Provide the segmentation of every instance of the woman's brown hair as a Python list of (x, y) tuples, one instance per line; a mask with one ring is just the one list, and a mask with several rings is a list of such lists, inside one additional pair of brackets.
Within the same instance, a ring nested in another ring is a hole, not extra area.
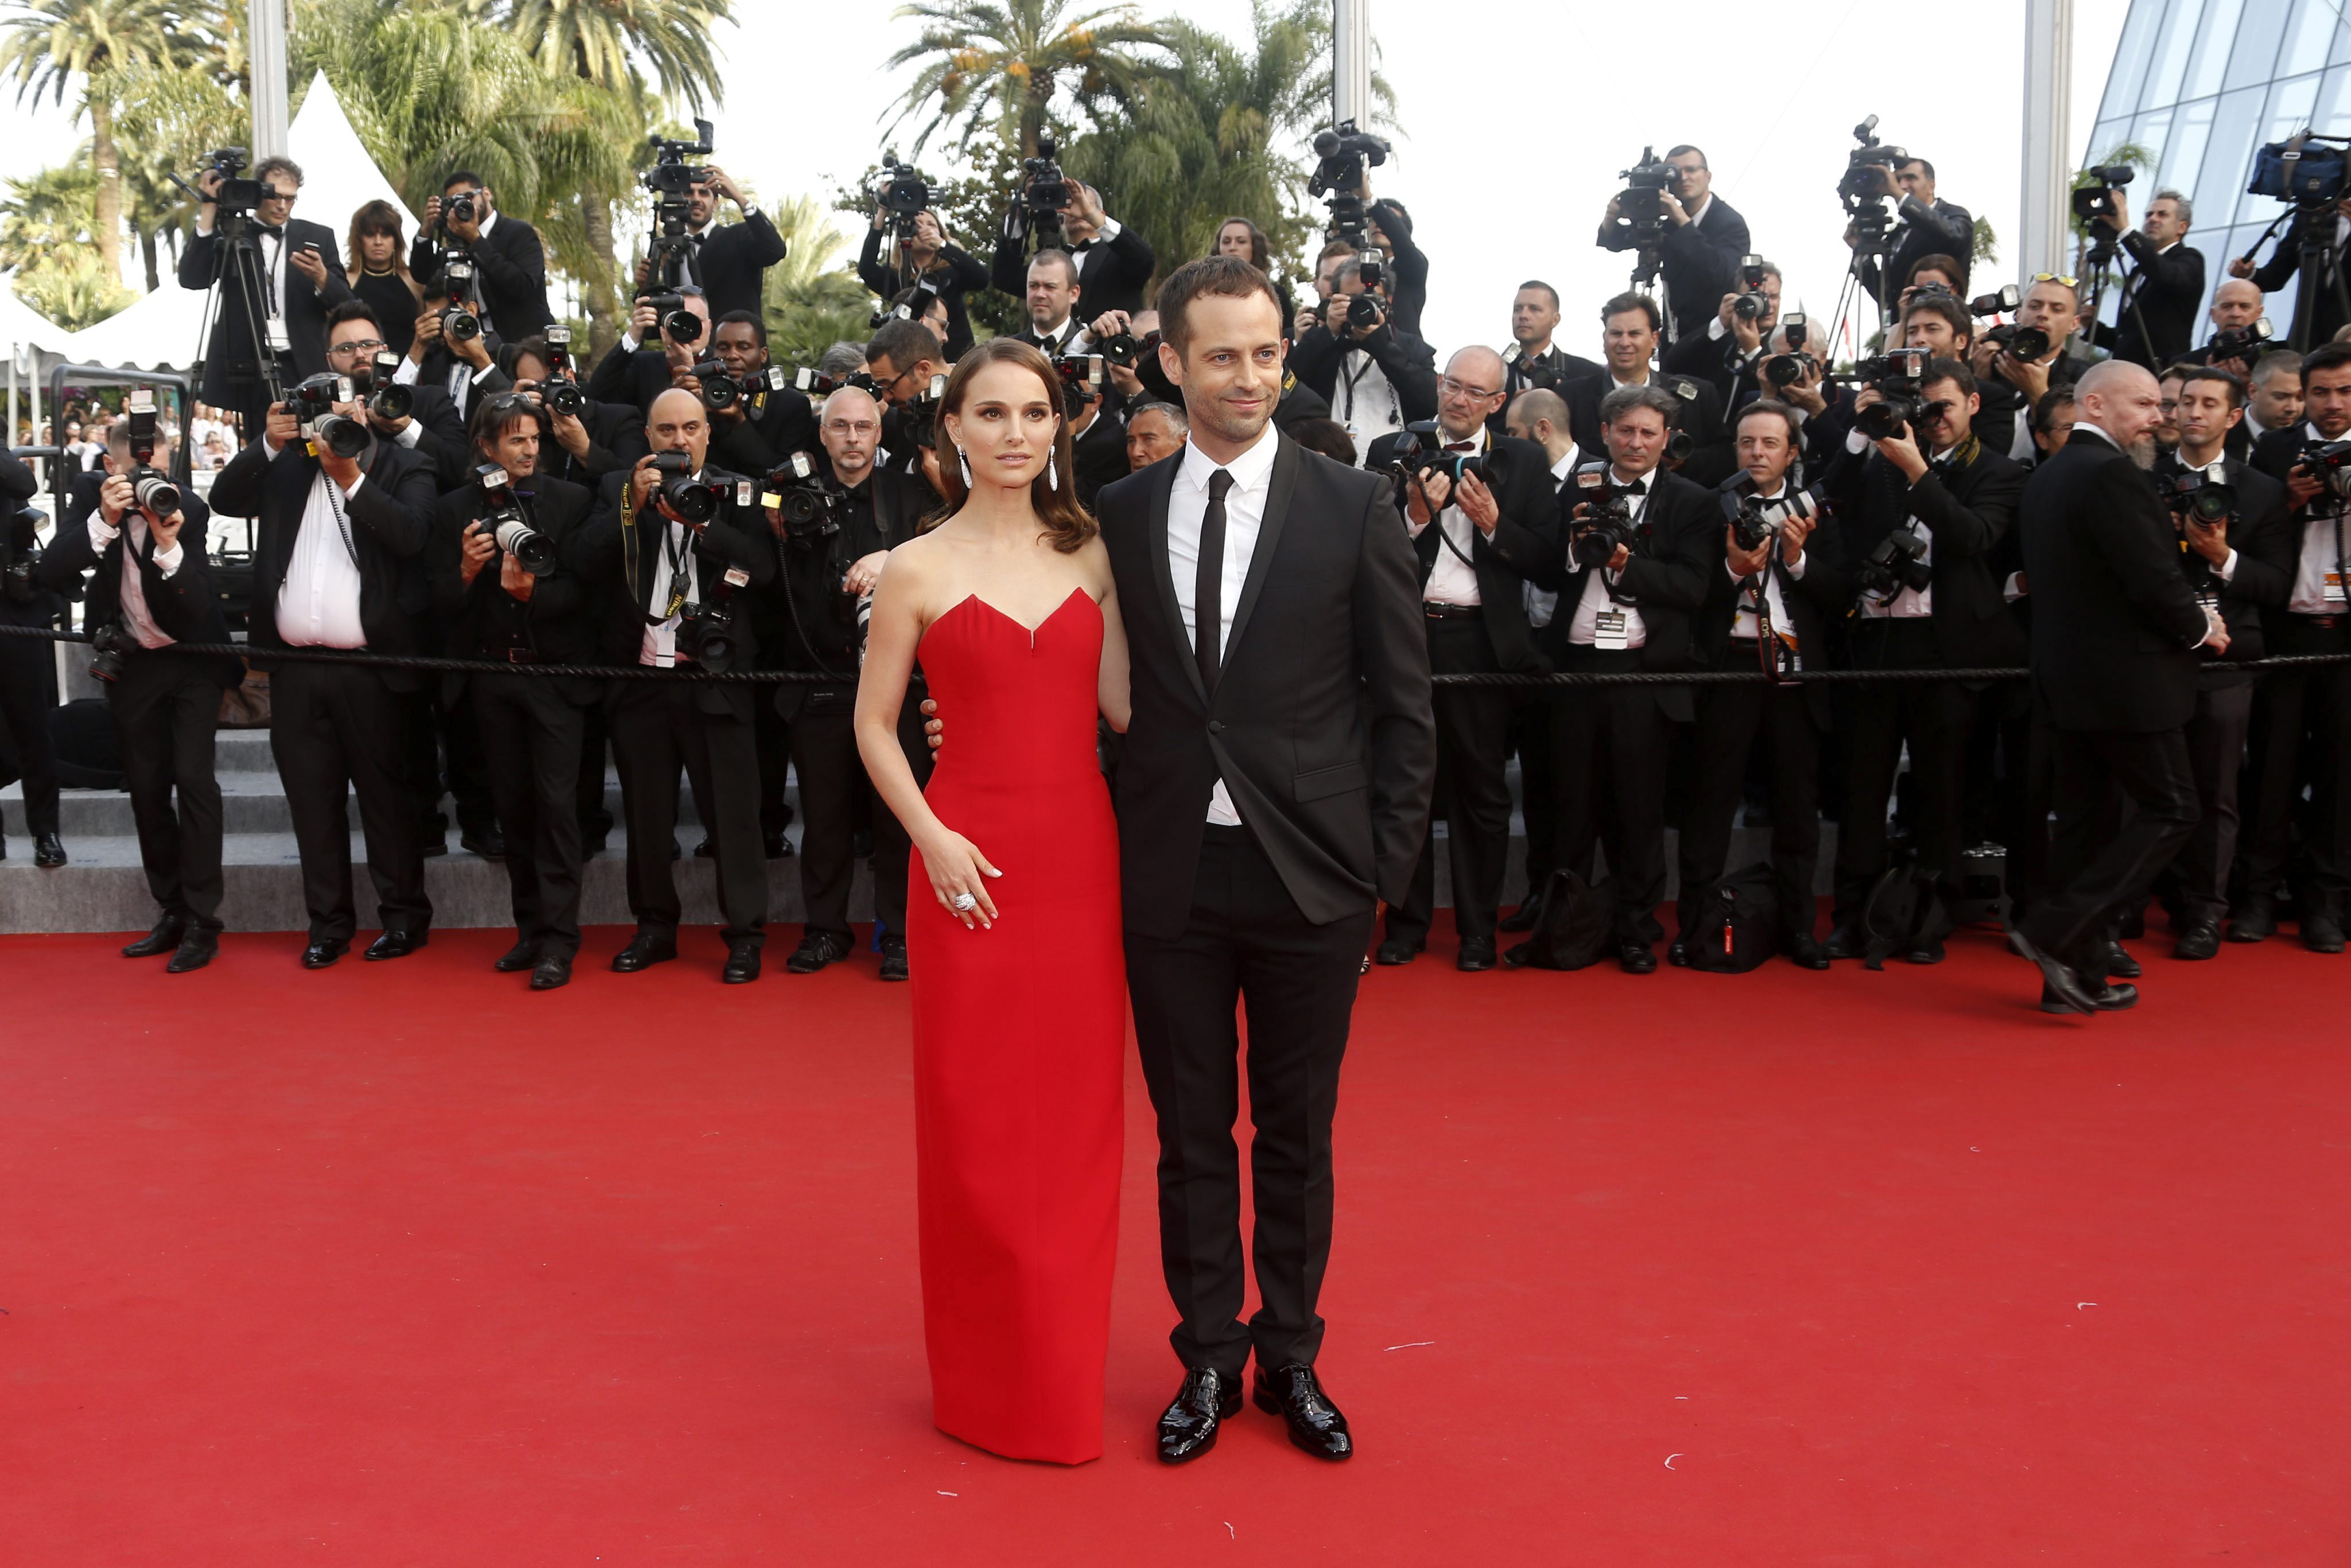
[(1250, 237), (1250, 250), (1247, 259), (1260, 270), (1270, 272), (1270, 248), (1268, 237), (1259, 225), (1246, 216), (1235, 215), (1223, 220), (1217, 227), (1210, 256), (1221, 254), (1221, 243), (1225, 230), (1236, 224), (1245, 225)]
[(943, 504), (939, 515), (942, 521), (960, 508), (968, 495), (960, 453), (947, 429), (947, 415), (960, 414), (971, 382), (985, 367), (1001, 362), (1017, 365), (1038, 378), (1049, 401), (1064, 413), (1056, 428), (1048, 474), (1032, 480), (1029, 496), (1048, 538), (1059, 553), (1073, 553), (1098, 533), (1098, 522), (1076, 501), (1072, 439), (1059, 374), (1039, 349), (1016, 339), (1002, 336), (976, 346), (957, 361), (941, 396), (935, 430)]
[(403, 233), (399, 211), (388, 202), (379, 199), (365, 204), (353, 214), (347, 235), (346, 254), (348, 260), (347, 280), (355, 287), (365, 267), (360, 239), (369, 235), (388, 235), (393, 239), (392, 260), (393, 271), (422, 301), (421, 292), (410, 272), (402, 244)]

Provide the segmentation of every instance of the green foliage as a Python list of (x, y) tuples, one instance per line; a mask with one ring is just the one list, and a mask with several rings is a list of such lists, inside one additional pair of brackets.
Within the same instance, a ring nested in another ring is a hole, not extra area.
[(29, 176), (6, 182), (6, 195), (0, 198), (0, 267), (26, 272), (66, 251), (89, 247), (94, 226), (96, 176), (87, 159), (87, 143), (70, 162)]
[(1031, 157), (1050, 122), (1057, 95), (1066, 93), (1090, 120), (1129, 105), (1169, 47), (1172, 25), (1142, 21), (1133, 5), (1120, 4), (1071, 15), (1069, 0), (918, 0), (901, 5), (895, 15), (925, 23), (921, 37), (894, 53), (887, 68), (919, 63), (922, 68), (902, 99), (900, 114), (890, 129), (924, 115), (913, 145), (918, 152), (939, 130), (953, 128), (967, 146), (987, 135)]
[(815, 197), (804, 196), (778, 204), (769, 215), (789, 247), (786, 260), (768, 270), (762, 305), (769, 337), (770, 361), (782, 367), (813, 366), (833, 341), (864, 342), (870, 335), (873, 298), (842, 260), (849, 257), (849, 242)]
[(710, 35), (715, 24), (731, 19), (731, 0), (466, 0), (466, 12), (517, 37), (546, 75), (583, 79), (609, 92), (626, 92), (641, 115), (653, 111), (638, 61), (652, 67), (652, 91), (665, 100), (682, 100), (697, 110), (723, 100), (723, 88)]
[(34, 267), (17, 273), (14, 287), (21, 301), (67, 331), (76, 331), (108, 319), (137, 298), (101, 260), (94, 246), (79, 246), (53, 253)]

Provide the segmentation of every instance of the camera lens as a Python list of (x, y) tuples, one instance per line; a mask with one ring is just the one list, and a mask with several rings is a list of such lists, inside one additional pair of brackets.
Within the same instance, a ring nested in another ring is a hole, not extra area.
[(134, 477), (134, 495), (137, 507), (159, 517), (166, 517), (182, 507), (183, 498), (180, 489), (160, 474), (148, 473)]
[(375, 416), (388, 420), (397, 420), (409, 417), (413, 408), (414, 397), (413, 389), (408, 385), (394, 383), (378, 387), (370, 397), (369, 409)]
[(519, 517), (510, 517), (498, 522), (493, 535), (500, 549), (515, 558), (518, 565), (533, 576), (543, 576), (552, 570), (556, 563), (556, 550), (553, 541), (530, 527)]

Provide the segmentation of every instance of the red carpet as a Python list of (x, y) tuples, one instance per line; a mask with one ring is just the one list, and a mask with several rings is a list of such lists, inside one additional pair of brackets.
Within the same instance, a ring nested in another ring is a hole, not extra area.
[(2032, 972), (1971, 932), (1937, 970), (1458, 976), (1440, 951), (1367, 981), (1340, 1112), (1339, 1227), (1323, 1368), (1363, 1448), (1345, 1468), (1311, 1461), (1251, 1410), (1199, 1465), (1169, 1473), (1150, 1458), (1150, 1423), (1177, 1381), (1156, 1265), (1147, 1108), (1134, 1071), (1105, 1459), (1076, 1471), (994, 1460), (929, 1427), (914, 1268), (905, 996), (875, 981), (871, 955), (818, 977), (721, 988), (716, 936), (695, 933), (687, 960), (632, 978), (601, 969), (620, 936), (595, 932), (578, 981), (549, 997), (487, 971), (506, 935), (452, 931), (409, 961), (302, 973), (290, 936), (232, 936), (211, 970), (174, 979), (88, 936), (0, 939), (9, 998), (0, 1053), (0, 1563), (49, 1565), (1401, 1563), (1984, 1564), (2342, 1563), (2351, 1544), (2346, 1450), (2351, 965), (2278, 941), (2190, 967), (2147, 940), (2150, 997), (2134, 1015), (2068, 1021), (2032, 1010)]

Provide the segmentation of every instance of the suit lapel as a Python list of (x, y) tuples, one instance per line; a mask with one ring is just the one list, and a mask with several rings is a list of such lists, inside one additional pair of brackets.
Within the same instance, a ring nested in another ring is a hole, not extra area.
[(1169, 510), (1173, 486), (1183, 464), (1181, 454), (1175, 459), (1165, 464), (1165, 476), (1155, 479), (1151, 491), (1147, 544), (1150, 570), (1157, 591), (1161, 610), (1178, 658), (1196, 695), (1205, 706), (1208, 696), (1192, 647), (1185, 643), (1180, 607), (1175, 592), (1169, 552)]
[(1256, 545), (1236, 612), (1232, 632), (1226, 645), (1227, 664), (1240, 648), (1249, 620), (1259, 598), (1280, 543), (1301, 465), (1297, 446), (1275, 431), (1278, 444), (1271, 473), (1270, 485)]

